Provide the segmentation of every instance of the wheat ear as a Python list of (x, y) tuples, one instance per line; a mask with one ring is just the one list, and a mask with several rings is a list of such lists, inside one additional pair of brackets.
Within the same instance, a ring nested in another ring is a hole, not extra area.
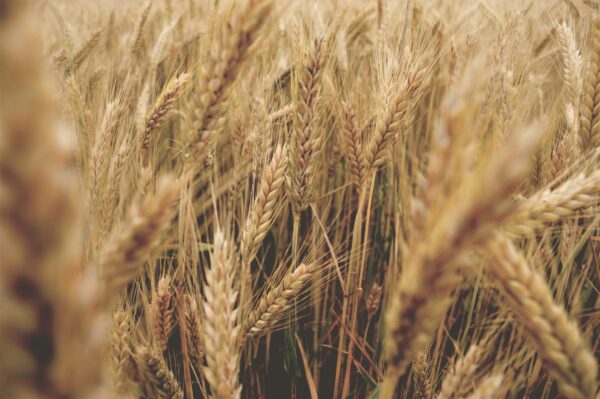
[(114, 161), (110, 169), (107, 181), (108, 189), (102, 199), (101, 204), (99, 217), (100, 233), (100, 237), (103, 238), (109, 231), (112, 226), (115, 210), (118, 208), (121, 185), (121, 179), (123, 172), (127, 165), (127, 162), (131, 153), (131, 143), (127, 140), (120, 146)]
[(184, 399), (183, 393), (175, 377), (172, 372), (168, 367), (162, 356), (155, 353), (150, 348), (142, 347), (137, 349), (135, 356), (136, 362), (142, 374), (144, 381), (148, 382), (152, 390), (152, 397), (168, 399)]
[(578, 108), (578, 104), (581, 92), (582, 80), (581, 81), (582, 69), (582, 62), (573, 30), (564, 22), (557, 26), (557, 37), (561, 56), (563, 63), (563, 77), (566, 94), (566, 103), (574, 104), (576, 110)]
[(125, 393), (130, 382), (129, 377), (133, 372), (134, 365), (132, 355), (133, 355), (131, 343), (130, 318), (128, 314), (122, 310), (118, 310), (114, 316), (113, 326), (111, 339), (113, 363), (115, 377), (116, 393)]
[(203, 354), (203, 346), (204, 348), (201, 323), (197, 301), (190, 295), (186, 295), (187, 306), (186, 307), (185, 318), (187, 338), (191, 361), (194, 367), (200, 367)]
[(295, 210), (300, 211), (307, 209), (310, 203), (313, 185), (312, 181), (316, 166), (317, 157), (321, 148), (322, 141), (321, 132), (318, 127), (318, 108), (324, 64), (323, 41), (316, 41), (312, 52), (306, 64), (302, 67), (297, 80), (297, 86), (295, 94), (294, 127), (288, 148), (288, 160), (289, 164), (287, 181), (289, 197)]
[(153, 49), (150, 58), (149, 78), (152, 80), (156, 79), (158, 67), (166, 45), (167, 41), (173, 30), (177, 24), (178, 20), (176, 20), (170, 23), (163, 29), (156, 42)]
[(164, 276), (159, 281), (156, 290), (153, 291), (152, 296), (152, 302), (150, 305), (150, 319), (154, 338), (158, 349), (163, 352), (167, 349), (167, 342), (173, 326), (173, 310), (171, 304), (172, 293), (171, 290), (171, 281), (168, 276)]
[(593, 398), (596, 393), (598, 365), (592, 353), (588, 348), (576, 324), (570, 320), (564, 308), (555, 303), (550, 289), (542, 276), (530, 267), (526, 260), (510, 240), (498, 234), (494, 239), (489, 241), (485, 247), (491, 261), (488, 268), (496, 283), (499, 284), (510, 308), (516, 315), (527, 332), (536, 345), (539, 353), (545, 363), (549, 373), (556, 379), (559, 389), (564, 396), (571, 399), (580, 399)]
[(441, 391), (437, 397), (437, 399), (455, 399), (464, 397), (464, 395), (469, 389), (472, 383), (479, 362), (482, 356), (482, 350), (476, 345), (472, 345), (465, 356), (456, 361), (451, 371), (447, 374), (442, 383)]
[[(397, 286), (393, 291), (386, 313), (386, 328), (384, 342), (384, 350), (389, 364), (382, 392), (382, 399), (392, 397), (396, 382), (419, 349), (428, 342), (446, 311), (451, 293), (458, 281), (456, 260), (466, 249), (474, 247), (490, 238), (496, 225), (507, 220), (515, 209), (510, 197), (519, 185), (528, 167), (529, 158), (539, 138), (539, 130), (534, 129), (514, 137), (505, 151), (493, 160), (480, 172), (469, 177), (460, 190), (456, 189), (448, 198), (438, 199), (439, 211), (429, 213), (423, 233), (413, 241), (406, 253), (404, 268)], [(490, 190), (489, 181), (496, 182)]]
[(149, 15), (150, 9), (152, 5), (152, 0), (149, 0), (146, 4), (142, 11), (139, 18), (134, 32), (132, 38), (130, 46), (130, 51), (133, 56), (137, 55), (141, 49), (141, 45), (144, 27)]
[(293, 304), (293, 300), (303, 288), (305, 283), (310, 280), (315, 271), (315, 266), (302, 264), (293, 271), (289, 271), (280, 283), (265, 293), (259, 301), (257, 306), (248, 316), (243, 324), (240, 336), (240, 340), (243, 344), (245, 340), (268, 333), (272, 327), (285, 316), (285, 311)]
[(239, 369), (240, 355), (237, 343), (239, 328), (237, 323), (238, 317), (237, 303), (238, 295), (236, 272), (229, 245), (222, 232), (218, 230), (214, 236), (214, 247), (211, 257), (211, 266), (206, 272), (206, 282), (204, 288), (203, 312), (204, 316), (202, 325), (204, 338), (206, 366), (203, 368), (205, 376), (211, 388), (212, 397), (216, 399), (231, 399), (240, 397), (242, 388), (239, 383)]
[(501, 373), (495, 373), (486, 377), (481, 381), (477, 387), (466, 399), (499, 399), (502, 389), (502, 383), (504, 379), (504, 375)]
[(506, 230), (510, 233), (516, 235), (526, 235), (531, 234), (548, 224), (556, 222), (562, 219), (573, 215), (580, 210), (597, 204), (600, 199), (600, 171), (595, 171), (588, 175), (582, 173), (566, 181), (553, 190), (544, 189), (519, 204), (518, 208), (513, 217), (507, 224)]
[(366, 160), (365, 162), (362, 146), (361, 134), (356, 122), (356, 116), (352, 105), (348, 102), (344, 102), (342, 105), (344, 112), (344, 123), (341, 132), (341, 137), (343, 145), (343, 149), (348, 161), (350, 168), (350, 172), (354, 183), (358, 188), (363, 184), (366, 178)]
[(180, 185), (178, 181), (170, 177), (165, 176), (159, 183), (156, 193), (152, 196), (141, 199), (133, 205), (124, 223), (119, 230), (112, 235), (102, 250), (99, 261), (99, 269), (109, 287), (113, 289), (118, 289), (136, 277), (140, 271), (139, 267), (141, 262), (152, 252), (156, 249), (165, 230), (169, 226), (173, 213), (172, 206), (179, 193)]
[(385, 98), (385, 105), (383, 111), (367, 144), (364, 150), (364, 157), (367, 168), (375, 169), (381, 166), (385, 159), (386, 152), (390, 145), (396, 138), (402, 126), (410, 116), (422, 92), (421, 88), (423, 79), (423, 71), (418, 71), (408, 76), (403, 82), (399, 89), (395, 84), (390, 84), (388, 92)]
[(422, 398), (430, 399), (432, 396), (433, 388), (429, 376), (430, 369), (430, 365), (428, 361), (426, 351), (421, 351), (417, 356), (413, 365), (412, 368), (413, 381), (415, 394), (417, 397)]
[(102, 338), (107, 332), (103, 309), (97, 305), (101, 297), (95, 277), (84, 267), (80, 239), (83, 234), (80, 215), (82, 199), (78, 194), (78, 177), (72, 161), (74, 154), (74, 133), (61, 122), (59, 107), (54, 101), (52, 81), (42, 61), (40, 34), (27, 16), (26, 5), (19, 1), (2, 1), (0, 15), (0, 147), (0, 303), (0, 373), (2, 396), (17, 398), (45, 398), (94, 396), (101, 383), (102, 362), (87, 363), (88, 358), (101, 359), (106, 347)]
[(141, 140), (141, 146), (143, 150), (147, 151), (150, 145), (151, 135), (153, 131), (159, 129), (162, 123), (166, 121), (168, 117), (183, 89), (189, 80), (190, 75), (184, 73), (171, 80), (164, 89), (155, 103), (146, 119), (145, 126), (142, 133)]
[(600, 87), (598, 86), (600, 83), (600, 17), (594, 16), (591, 21), (590, 32), (590, 47), (588, 51), (588, 58), (586, 72), (583, 82), (583, 94), (580, 111), (580, 127), (579, 131), (580, 149), (582, 153), (595, 148), (600, 144)]
[(286, 162), (286, 151), (279, 145), (274, 152), (271, 161), (264, 171), (261, 180), (257, 195), (242, 231), (240, 252), (243, 260), (247, 265), (252, 261), (261, 243), (266, 235), (274, 220), (285, 180)]
[(383, 291), (383, 287), (376, 283), (374, 283), (368, 296), (366, 302), (366, 307), (369, 319), (378, 311), (381, 303), (382, 295)]
[(221, 42), (202, 67), (200, 73), (200, 80), (197, 88), (198, 110), (201, 114), (196, 123), (194, 130), (188, 138), (193, 147), (192, 151), (193, 159), (203, 161), (215, 141), (223, 123), (224, 104), (227, 98), (228, 90), (237, 77), (243, 63), (247, 59), (256, 40), (258, 32), (264, 24), (274, 4), (272, 0), (249, 0), (245, 7), (235, 11), (221, 37)]
[(101, 38), (102, 29), (99, 29), (91, 35), (88, 39), (70, 58), (64, 65), (65, 75), (70, 75), (74, 73), (85, 60), (96, 46)]
[(102, 122), (95, 141), (91, 154), (90, 162), (89, 191), (89, 203), (91, 207), (97, 206), (99, 195), (99, 191), (105, 180), (108, 172), (108, 161), (110, 158), (110, 149), (114, 131), (118, 121), (118, 114), (116, 102), (111, 102), (106, 107)]

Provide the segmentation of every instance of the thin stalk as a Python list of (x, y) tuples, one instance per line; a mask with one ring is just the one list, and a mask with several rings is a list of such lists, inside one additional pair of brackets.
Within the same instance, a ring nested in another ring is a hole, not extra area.
[(293, 222), (292, 245), (292, 270), (296, 269), (298, 262), (298, 238), (299, 234), (300, 216), (300, 212), (293, 209)]
[[(351, 254), (351, 259), (355, 259), (353, 255), (359, 251), (361, 260), (351, 261), (353, 265), (351, 268), (354, 278), (358, 275), (358, 280), (353, 283), (358, 287), (353, 291), (352, 302), (350, 309), (352, 313), (349, 332), (349, 336), (355, 336), (357, 317), (361, 296), (363, 291), (362, 284), (366, 255), (366, 243), (368, 239), (368, 230), (373, 191), (374, 182), (376, 171), (373, 171), (370, 181), (370, 186), (364, 187), (361, 191), (358, 209), (353, 229), (353, 238)], [(350, 379), (353, 360), (353, 354), (355, 339), (349, 339), (348, 358), (346, 365), (342, 394), (342, 398), (347, 397), (350, 387)], [(365, 203), (365, 194), (369, 192), (366, 218), (363, 220), (363, 215)], [(364, 241), (363, 238), (362, 229), (364, 225)]]
[[(292, 245), (292, 270), (296, 270), (298, 263), (298, 241), (300, 222), (301, 213), (294, 209), (293, 212), (293, 222)], [(293, 338), (296, 332), (295, 323), (294, 324), (290, 318), (290, 325), (289, 329), (290, 339), (290, 345), (295, 345), (295, 342)], [(292, 398), (296, 398), (296, 388), (295, 381), (293, 378), (291, 388), (291, 392)], [(295, 299), (294, 302), (294, 313), (297, 313), (297, 304)], [(296, 359), (295, 354), (292, 358)]]
[(186, 396), (186, 398), (192, 399), (194, 398), (191, 378), (189, 354), (187, 346), (187, 335), (185, 319), (185, 299), (183, 289), (183, 285), (180, 283), (177, 289), (178, 313), (181, 349), (183, 360), (184, 381)]

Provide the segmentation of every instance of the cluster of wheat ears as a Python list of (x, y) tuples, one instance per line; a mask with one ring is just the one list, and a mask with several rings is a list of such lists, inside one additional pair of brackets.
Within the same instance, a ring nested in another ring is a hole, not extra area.
[(318, 398), (570, 398), (597, 399), (600, 331), (600, 11), (596, 0), (152, 0), (51, 0), (39, 1), (1, 0), (0, 5), (0, 398)]

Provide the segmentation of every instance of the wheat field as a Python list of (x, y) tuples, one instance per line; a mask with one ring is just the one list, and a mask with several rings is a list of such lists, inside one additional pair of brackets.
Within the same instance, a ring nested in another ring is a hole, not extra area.
[(0, 398), (210, 398), (457, 399), (546, 398), (599, 399), (600, 300), (600, 5), (593, 0), (0, 0)]

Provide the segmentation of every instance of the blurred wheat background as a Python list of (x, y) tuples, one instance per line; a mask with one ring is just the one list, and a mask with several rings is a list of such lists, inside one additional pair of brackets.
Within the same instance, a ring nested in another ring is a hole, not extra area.
[(600, 339), (600, 14), (595, 0), (151, 0), (58, 0), (0, 2), (0, 388), (1, 398), (382, 398), (494, 399), (507, 398), (598, 399), (598, 359)]

